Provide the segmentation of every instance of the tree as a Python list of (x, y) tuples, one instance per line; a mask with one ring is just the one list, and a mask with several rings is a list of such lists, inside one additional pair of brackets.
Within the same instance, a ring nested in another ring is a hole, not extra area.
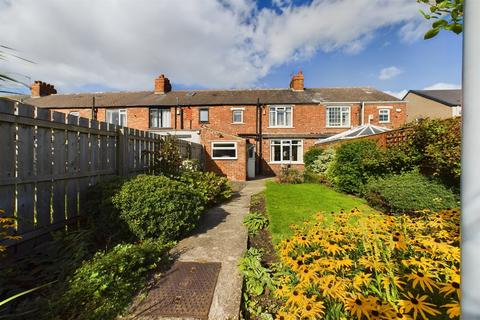
[[(29, 88), (29, 84), (23, 82), (17, 79), (12, 76), (8, 75), (8, 73), (0, 69), (0, 93), (11, 93), (15, 94), (19, 93), (7, 89), (9, 85), (21, 85)], [(7, 60), (8, 56), (30, 63), (34, 63), (27, 59), (21, 57), (15, 54), (15, 50), (9, 47), (0, 44), (0, 60)]]
[(424, 39), (429, 39), (434, 37), (442, 30), (452, 31), (457, 34), (463, 33), (463, 18), (464, 0), (417, 0), (417, 2), (429, 6), (429, 13), (422, 10), (419, 10), (427, 20), (435, 20), (432, 24), (432, 28), (425, 33)]

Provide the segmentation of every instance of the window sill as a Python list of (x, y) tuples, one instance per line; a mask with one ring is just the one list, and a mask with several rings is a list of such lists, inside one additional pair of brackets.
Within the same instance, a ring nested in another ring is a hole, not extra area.
[(237, 157), (233, 158), (229, 158), (217, 157), (213, 157), (210, 159), (215, 160), (238, 160), (238, 159)]
[(377, 123), (382, 124), (391, 124), (391, 121), (380, 121)]
[(292, 129), (296, 127), (290, 126), (269, 126), (266, 128), (276, 129), (274, 128), (287, 129)]
[(352, 128), (349, 124), (349, 126), (328, 126), (327, 124), (326, 128), (339, 129), (337, 128), (341, 129)]
[(172, 127), (150, 127), (149, 130), (171, 130), (174, 128)]
[(233, 122), (230, 124), (235, 125), (242, 125), (246, 123), (242, 122)]
[(304, 165), (304, 162), (293, 161), (291, 162), (274, 162), (270, 161), (269, 163), (268, 161), (268, 164), (283, 165), (287, 165), (291, 164), (298, 165)]

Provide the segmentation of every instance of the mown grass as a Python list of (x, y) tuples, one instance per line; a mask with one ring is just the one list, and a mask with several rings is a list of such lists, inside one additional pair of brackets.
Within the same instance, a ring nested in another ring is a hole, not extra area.
[(316, 213), (320, 212), (328, 214), (332, 212), (337, 212), (342, 209), (349, 210), (355, 207), (366, 213), (376, 211), (368, 206), (365, 200), (338, 192), (324, 185), (304, 183), (305, 184), (281, 184), (271, 181), (267, 182), (265, 194), (266, 198), (267, 210), (270, 221), (270, 229), (274, 243), (275, 243), (293, 234), (290, 228), (291, 224), (302, 224), (304, 221), (312, 219)]

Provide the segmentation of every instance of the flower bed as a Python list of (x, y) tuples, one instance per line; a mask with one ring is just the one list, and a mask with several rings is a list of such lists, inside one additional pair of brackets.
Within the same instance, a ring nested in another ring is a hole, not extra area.
[(281, 264), (274, 295), (284, 303), (277, 315), (277, 319), (435, 319), (459, 318), (460, 277), (459, 216), (458, 210), (447, 210), (436, 213), (432, 212), (422, 212), (413, 217), (405, 216), (394, 217), (376, 213), (363, 213), (357, 210), (347, 212), (333, 213), (329, 215), (318, 214), (315, 221), (294, 228), (295, 235), (282, 241), (278, 248)]

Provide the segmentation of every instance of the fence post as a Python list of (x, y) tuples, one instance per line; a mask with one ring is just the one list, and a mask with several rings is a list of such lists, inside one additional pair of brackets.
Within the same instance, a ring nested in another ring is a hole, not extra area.
[(118, 163), (117, 161), (118, 169), (118, 174), (121, 176), (127, 176), (128, 174), (128, 129), (124, 127), (122, 127), (117, 131), (118, 143)]

